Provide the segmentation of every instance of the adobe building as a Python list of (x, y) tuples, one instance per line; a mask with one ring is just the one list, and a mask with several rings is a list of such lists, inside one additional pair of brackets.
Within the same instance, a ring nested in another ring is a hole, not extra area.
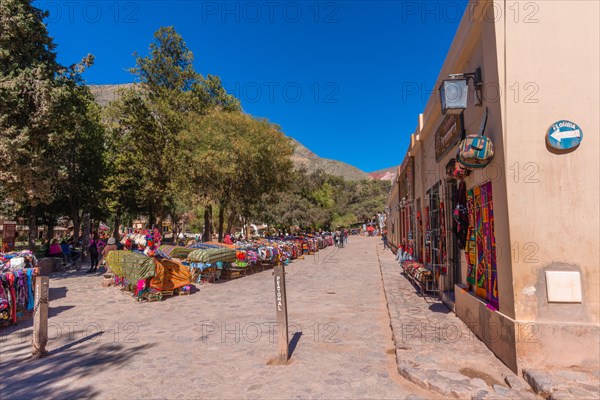
[[(437, 86), (467, 77), (468, 97), (464, 109), (454, 109), (447, 90), (431, 96), (418, 122), (388, 202), (390, 243), (401, 251), (408, 251), (434, 274), (437, 294), (504, 363), (518, 374), (525, 368), (597, 367), (599, 363), (600, 315), (600, 196), (599, 179), (600, 41), (600, 2), (536, 2), (534, 8), (525, 9), (524, 3), (513, 3), (521, 8), (519, 14), (507, 3), (488, 0), (469, 3), (437, 80)], [(494, 157), (485, 168), (475, 169), (464, 179), (469, 223), (466, 247), (461, 241), (453, 215), (461, 180), (446, 174), (446, 166), (457, 154), (463, 135), (478, 133), (487, 108), (487, 123), (484, 133), (493, 143)]]

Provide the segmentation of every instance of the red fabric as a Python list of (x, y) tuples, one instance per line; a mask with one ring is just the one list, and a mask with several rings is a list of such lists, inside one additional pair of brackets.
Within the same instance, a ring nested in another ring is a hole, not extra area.
[(11, 321), (14, 323), (18, 322), (17, 321), (17, 298), (14, 285), (15, 277), (12, 273), (8, 275), (9, 287), (10, 293), (12, 298), (11, 311)]

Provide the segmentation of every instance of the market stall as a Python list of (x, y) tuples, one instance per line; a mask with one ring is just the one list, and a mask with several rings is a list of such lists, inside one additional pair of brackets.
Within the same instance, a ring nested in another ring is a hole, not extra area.
[(163, 296), (190, 292), (191, 277), (189, 268), (177, 260), (158, 257), (150, 257), (142, 253), (123, 250), (114, 250), (109, 252), (106, 258), (106, 262), (114, 274), (114, 284), (130, 292), (139, 300), (160, 300)]
[(14, 324), (19, 320), (30, 317), (34, 310), (34, 293), (35, 279), (38, 274), (37, 265), (37, 260), (34, 254), (28, 250), (4, 253), (0, 253), (0, 327)]

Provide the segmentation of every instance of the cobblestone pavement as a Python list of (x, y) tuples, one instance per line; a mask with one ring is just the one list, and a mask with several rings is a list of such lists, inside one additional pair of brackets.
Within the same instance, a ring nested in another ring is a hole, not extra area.
[[(562, 372), (565, 377), (556, 374), (550, 375), (541, 371), (534, 371), (529, 375), (525, 374), (531, 386), (522, 378), (516, 375), (497, 358), (471, 331), (463, 322), (442, 303), (431, 298), (418, 296), (415, 288), (401, 273), (401, 268), (390, 251), (383, 251), (382, 246), (378, 246), (378, 252), (385, 291), (388, 303), (397, 355), (398, 369), (399, 373), (410, 381), (448, 397), (454, 397), (468, 399), (528, 399), (543, 398), (533, 393), (532, 386), (541, 396), (552, 399), (596, 399), (599, 395), (594, 395), (593, 388), (594, 376), (590, 374)], [(568, 397), (577, 393), (581, 396)], [(567, 377), (573, 378), (567, 383)]]
[(572, 368), (569, 370), (547, 370), (525, 369), (523, 373), (525, 378), (536, 392), (550, 400), (563, 400), (600, 399), (600, 370), (592, 370), (581, 368)]
[(137, 303), (127, 294), (115, 288), (101, 288), (101, 276), (74, 272), (54, 274), (51, 279), (48, 357), (38, 360), (28, 360), (31, 348), (31, 321), (0, 331), (0, 399), (59, 398), (145, 399), (168, 398), (287, 399), (292, 398), (347, 399), (366, 398), (389, 399), (430, 399), (443, 397), (405, 380), (398, 374), (392, 337), (376, 250), (377, 239), (352, 237), (345, 249), (329, 248), (290, 265), (287, 270), (288, 307), (293, 351), (289, 365), (273, 365), (278, 347), (274, 333), (275, 305), (272, 271), (261, 272), (240, 279), (202, 286), (197, 293), (150, 303)]
[(415, 288), (401, 273), (401, 269), (392, 252), (382, 250), (383, 246), (378, 246), (378, 252), (385, 291), (388, 303), (398, 362), (398, 372), (407, 379), (421, 386), (435, 391), (447, 397), (466, 399), (502, 399), (511, 398), (518, 399), (541, 398), (535, 395), (523, 378), (518, 377), (495, 356), (471, 331), (463, 322), (442, 303), (434, 299), (419, 296)]

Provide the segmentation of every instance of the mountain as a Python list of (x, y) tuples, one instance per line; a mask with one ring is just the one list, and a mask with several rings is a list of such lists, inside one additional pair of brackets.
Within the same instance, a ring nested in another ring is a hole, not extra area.
[[(371, 179), (370, 175), (355, 167), (340, 161), (322, 158), (318, 156), (292, 137), (291, 139), (296, 148), (291, 158), (297, 166), (304, 166), (310, 173), (320, 169), (327, 173), (342, 177), (347, 180), (358, 180)], [(119, 98), (118, 90), (128, 88), (133, 86), (133, 84), (123, 84), (119, 85), (90, 85), (90, 90), (99, 105), (104, 106)]]
[(372, 179), (379, 180), (388, 180), (393, 182), (397, 176), (398, 165), (393, 167), (391, 167), (372, 172), (368, 174)]
[(126, 89), (131, 87), (135, 84), (119, 84), (115, 85), (90, 85), (89, 87), (92, 94), (95, 98), (96, 102), (103, 107), (107, 105), (111, 102), (118, 99), (119, 95), (118, 90), (121, 89)]
[(335, 160), (322, 158), (318, 156), (296, 140), (291, 138), (296, 147), (292, 158), (293, 162), (298, 166), (305, 166), (309, 173), (320, 169), (326, 173), (337, 176), (340, 176), (347, 180), (367, 180), (371, 179), (368, 174), (357, 168), (349, 164)]

